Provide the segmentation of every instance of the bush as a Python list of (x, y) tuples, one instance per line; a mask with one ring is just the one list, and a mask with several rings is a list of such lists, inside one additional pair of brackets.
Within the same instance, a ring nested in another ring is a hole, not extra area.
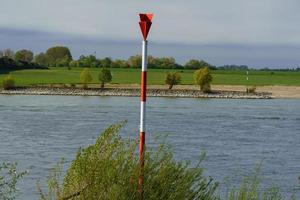
[(71, 88), (76, 88), (76, 84), (72, 83), (70, 85)]
[(247, 88), (247, 92), (246, 90), (247, 93), (255, 94), (256, 92), (256, 86), (251, 86), (253, 87)]
[[(84, 199), (91, 200), (95, 199), (112, 200), (136, 200), (140, 199), (140, 195), (138, 181), (140, 173), (139, 158), (136, 150), (139, 142), (120, 138), (119, 131), (123, 124), (109, 126), (97, 140), (95, 144), (83, 149), (79, 149), (76, 157), (67, 171), (62, 183), (59, 182), (62, 167), (61, 163), (51, 171), (48, 181), (48, 195), (45, 195), (39, 188), (41, 199)], [(168, 145), (162, 144), (159, 148), (149, 149), (145, 152), (144, 181), (143, 187), (144, 193), (144, 198), (148, 200), (189, 199), (203, 199), (208, 200), (217, 199), (214, 194), (218, 183), (214, 183), (212, 179), (206, 179), (203, 175), (203, 169), (200, 164), (202, 160), (201, 158), (197, 165), (193, 166), (187, 161), (176, 161)]]
[(98, 78), (101, 84), (101, 88), (104, 88), (104, 84), (110, 82), (111, 82), (112, 78), (112, 76), (111, 71), (107, 68), (101, 68), (100, 71)]
[(86, 89), (88, 88), (87, 84), (93, 80), (89, 70), (88, 68), (84, 68), (81, 73), (80, 75), (80, 79), (83, 84), (83, 88)]
[[(243, 181), (238, 188), (233, 188), (229, 189), (227, 195), (225, 199), (230, 200), (278, 200), (289, 199), (287, 198), (283, 198), (279, 187), (275, 186), (270, 187), (265, 189), (265, 191), (263, 191), (261, 187), (260, 188), (261, 182), (260, 166), (259, 164), (252, 176), (245, 177)], [(290, 198), (292, 200), (296, 200), (294, 193)]]
[(19, 192), (16, 186), (18, 181), (27, 173), (26, 171), (22, 172), (18, 172), (16, 168), (17, 167), (17, 163), (13, 163), (5, 162), (0, 164), (0, 199), (7, 200), (11, 200), (15, 199), (18, 195)]
[(4, 77), (3, 82), (3, 87), (6, 91), (7, 90), (15, 88), (15, 82), (12, 76), (11, 75), (7, 75), (9, 76)]
[[(76, 158), (72, 162), (63, 180), (62, 178), (63, 160), (58, 163), (50, 172), (47, 178), (48, 186), (48, 194), (44, 193), (38, 183), (40, 199), (44, 200), (61, 199), (92, 200), (96, 199), (111, 200), (136, 200), (141, 199), (138, 183), (140, 175), (139, 158), (136, 150), (139, 142), (126, 139), (122, 139), (118, 133), (123, 124), (120, 124), (111, 126), (100, 135), (95, 144), (83, 149), (79, 149)], [(145, 153), (144, 180), (144, 199), (151, 200), (179, 200), (183, 199), (198, 200), (283, 200), (279, 187), (273, 186), (264, 190), (260, 186), (261, 181), (260, 164), (256, 169), (253, 175), (246, 177), (240, 185), (236, 188), (227, 186), (228, 189), (223, 198), (215, 192), (218, 186), (211, 178), (207, 179), (203, 176), (203, 168), (200, 166), (204, 156), (200, 157), (199, 161), (196, 165), (192, 166), (189, 161), (176, 161), (173, 157), (170, 147), (163, 142), (158, 148), (147, 149)], [(289, 198), (295, 200), (295, 194)]]
[(177, 72), (174, 73), (168, 72), (166, 76), (165, 83), (169, 85), (169, 89), (172, 89), (174, 85), (177, 85), (181, 83), (181, 75)]
[(211, 92), (211, 88), (210, 83), (211, 85), (212, 77), (210, 71), (208, 67), (204, 67), (206, 68), (202, 68), (194, 72), (194, 80), (196, 85), (199, 85), (202, 92), (207, 93)]

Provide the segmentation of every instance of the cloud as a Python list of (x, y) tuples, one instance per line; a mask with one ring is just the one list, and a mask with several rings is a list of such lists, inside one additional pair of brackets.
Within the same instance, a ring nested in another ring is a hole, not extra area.
[[(150, 41), (149, 53), (155, 56), (160, 56), (175, 57), (178, 62), (183, 64), (190, 59), (203, 59), (216, 66), (228, 64), (245, 64), (255, 68), (272, 67), (295, 67), (299, 66), (300, 60), (298, 53), (300, 50), (300, 46), (292, 45), (255, 45), (217, 44), (195, 45), (156, 42)], [(0, 28), (0, 49), (11, 48), (15, 51), (22, 49), (32, 49), (34, 53), (45, 52), (50, 46), (61, 45), (67, 46), (70, 48), (74, 58), (77, 58), (82, 55), (94, 54), (95, 51), (98, 57), (107, 57), (127, 59), (129, 56), (141, 53), (141, 45), (140, 41), (134, 40), (126, 40), (104, 39), (68, 34), (61, 34), (49, 32), (6, 28)]]
[(155, 13), (153, 29), (151, 35), (152, 40), (158, 42), (167, 42), (186, 44), (222, 44), (226, 43), (245, 44), (300, 44), (300, 28), (297, 24), (300, 18), (300, 14), (298, 11), (300, 4), (299, 0), (254, 0), (250, 1), (242, 0), (228, 0), (224, 1), (214, 0), (193, 0), (185, 1), (179, 0), (147, 1), (133, 0), (129, 1), (109, 0), (28, 0), (24, 1), (14, 0), (8, 0), (1, 2), (0, 15), (0, 26), (37, 29), (47, 31), (74, 34), (84, 36), (118, 40), (125, 39), (132, 40), (140, 37), (137, 23), (138, 19), (137, 13), (150, 11)]
[(70, 46), (75, 57), (84, 54), (92, 54), (95, 50), (100, 57), (108, 56), (126, 58), (131, 55), (139, 53), (141, 36), (138, 25), (138, 12), (151, 12), (155, 14), (153, 26), (149, 37), (151, 41), (151, 54), (158, 56), (172, 56), (182, 63), (191, 58), (204, 59), (216, 65), (231, 64), (245, 64), (256, 67), (297, 66), (300, 61), (297, 54), (300, 50), (300, 27), (297, 23), (300, 21), (299, 0), (228, 0), (224, 1), (216, 0), (174, 0), (152, 1), (130, 0), (131, 1), (109, 0), (29, 0), (24, 1), (16, 0), (2, 0), (0, 10), (0, 48), (12, 48), (16, 50), (25, 48), (32, 49), (36, 52), (44, 51), (49, 47), (57, 44)]

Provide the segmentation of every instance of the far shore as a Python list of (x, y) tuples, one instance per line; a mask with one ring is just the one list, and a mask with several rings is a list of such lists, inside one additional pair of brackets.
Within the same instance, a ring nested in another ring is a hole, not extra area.
[[(243, 99), (268, 99), (273, 98), (300, 99), (300, 86), (258, 86), (254, 94), (245, 93), (246, 86), (236, 85), (212, 85), (212, 93), (207, 94), (200, 92), (199, 88), (194, 85), (175, 85), (172, 90), (168, 90), (167, 85), (149, 85), (147, 93), (148, 97), (170, 97), (193, 98), (220, 98)], [(57, 95), (80, 96), (140, 96), (140, 86), (137, 84), (107, 84), (105, 89), (100, 89), (99, 85), (93, 84), (89, 85), (89, 89), (85, 90), (79, 85), (72, 87), (69, 85), (56, 84), (58, 85), (44, 86), (21, 87), (10, 90), (6, 90), (0, 89), (0, 94), (5, 95)]]
[[(44, 86), (21, 87), (9, 90), (0, 89), (0, 95), (52, 95), (75, 96), (136, 96), (136, 97), (140, 96), (140, 87), (138, 84), (126, 85), (111, 84), (107, 84), (105, 89), (100, 89), (98, 85), (89, 85), (89, 89), (82, 89), (82, 86), (78, 85), (75, 87), (71, 87), (70, 85), (66, 85), (56, 84), (58, 85)], [(245, 86), (243, 90), (242, 87), (244, 86), (212, 86), (212, 93), (202, 93), (199, 88), (193, 85), (182, 85), (174, 86), (174, 89), (169, 90), (166, 85), (149, 85), (147, 92), (148, 97), (167, 97), (190, 98), (214, 98), (237, 99), (268, 99), (273, 98), (272, 94), (267, 91), (258, 91), (255, 93), (245, 93)]]

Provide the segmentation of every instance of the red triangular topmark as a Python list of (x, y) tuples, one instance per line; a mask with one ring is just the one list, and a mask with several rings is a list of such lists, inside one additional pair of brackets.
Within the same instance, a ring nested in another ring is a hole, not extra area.
[(153, 22), (139, 22), (139, 23), (141, 30), (144, 40), (147, 40), (147, 37), (151, 27), (152, 23)]
[(147, 14), (139, 14), (141, 22), (142, 21), (152, 22), (153, 16), (154, 15), (149, 13)]
[(140, 18), (141, 21), (139, 23), (141, 30), (144, 40), (146, 40), (152, 24), (153, 14), (139, 14)]

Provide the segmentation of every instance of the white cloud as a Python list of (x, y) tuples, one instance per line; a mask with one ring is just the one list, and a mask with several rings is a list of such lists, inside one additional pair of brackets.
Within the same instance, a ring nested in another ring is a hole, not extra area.
[(153, 28), (150, 36), (153, 40), (158, 42), (210, 44), (228, 43), (241, 44), (300, 44), (300, 27), (298, 23), (300, 19), (300, 12), (298, 12), (300, 1), (296, 0), (225, 0), (186, 0), (188, 1), (178, 0), (148, 1), (132, 0), (128, 1), (112, 0), (30, 0), (23, 1), (19, 0), (1, 0), (0, 15), (0, 26), (33, 29), (56, 32), (76, 34), (88, 37), (107, 38), (120, 40), (125, 39), (135, 40), (140, 37), (138, 26), (138, 18), (137, 14), (140, 12), (151, 11), (155, 13)]

